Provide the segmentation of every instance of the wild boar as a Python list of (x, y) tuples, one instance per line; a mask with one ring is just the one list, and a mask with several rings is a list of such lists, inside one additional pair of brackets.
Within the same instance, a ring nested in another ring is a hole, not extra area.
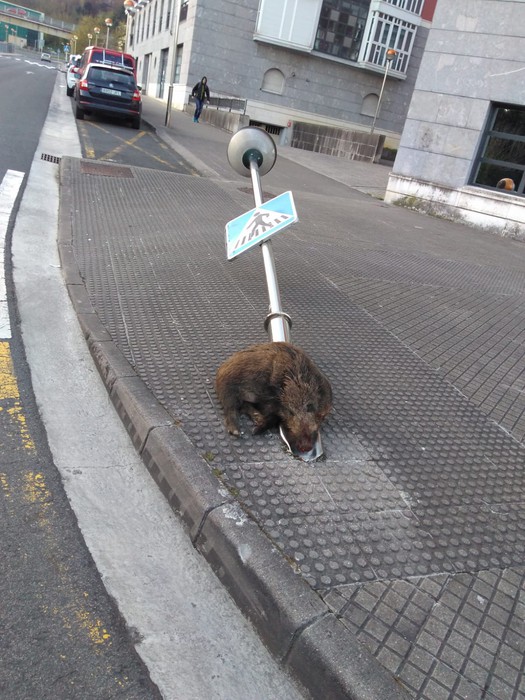
[(220, 366), (216, 375), (215, 388), (224, 411), (226, 430), (237, 437), (240, 432), (239, 419), (241, 414), (249, 415), (254, 424), (254, 434), (260, 433), (271, 427), (280, 425), (286, 439), (292, 448), (301, 453), (306, 453), (313, 449), (317, 439), (319, 427), (332, 408), (332, 390), (329, 381), (302, 350), (292, 344), (284, 342), (270, 342), (249, 347), (235, 353)]

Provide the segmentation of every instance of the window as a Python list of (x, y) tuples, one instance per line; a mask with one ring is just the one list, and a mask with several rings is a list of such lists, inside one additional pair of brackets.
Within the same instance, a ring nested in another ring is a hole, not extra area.
[(188, 7), (188, 2), (186, 1), (181, 3), (179, 17), (179, 21), (183, 21), (187, 19)]
[(378, 95), (374, 93), (367, 94), (363, 100), (361, 108), (360, 113), (367, 116), (375, 117), (378, 103), (379, 99)]
[(253, 38), (305, 51), (313, 51), (338, 59), (355, 62), (366, 68), (371, 68), (381, 72), (385, 64), (386, 49), (393, 48), (398, 53), (390, 68), (399, 78), (406, 74), (417, 29), (421, 22), (421, 13), (424, 6), (423, 0), (260, 0), (255, 34)]
[(308, 51), (312, 49), (321, 6), (321, 0), (260, 0), (255, 34), (255, 38), (282, 45), (289, 46)]
[(417, 15), (421, 15), (424, 3), (423, 0), (383, 0), (387, 3)]
[(129, 88), (134, 88), (135, 82), (133, 76), (127, 73), (121, 73), (102, 68), (92, 66), (88, 76), (89, 80), (99, 83), (108, 84), (110, 83), (121, 84)]
[(384, 67), (386, 63), (386, 52), (389, 47), (396, 50), (397, 54), (391, 65), (391, 70), (405, 74), (407, 70), (413, 44), (417, 29), (417, 25), (405, 21), (399, 18), (379, 12), (372, 12), (369, 17), (364, 40), (359, 58), (361, 62)]
[(176, 48), (173, 83), (180, 83), (181, 66), (182, 62), (183, 50), (183, 44), (179, 44)]
[(169, 29), (170, 27), (170, 22), (172, 6), (172, 1), (174, 0), (168, 0), (168, 3), (166, 17), (165, 29)]
[(369, 0), (354, 0), (350, 2), (346, 0), (324, 0), (321, 11), (314, 46), (314, 50), (336, 57), (353, 61), (357, 61), (370, 4)]
[(525, 107), (505, 104), (493, 104), (490, 111), (486, 129), (483, 135), (480, 151), (474, 165), (471, 181), (472, 184), (493, 189), (497, 187), (500, 180), (507, 178), (514, 182), (514, 192), (523, 196), (525, 185)]
[(261, 90), (278, 94), (282, 94), (283, 92), (285, 79), (283, 73), (278, 69), (269, 69), (264, 75)]
[(157, 11), (158, 7), (157, 6), (157, 2), (154, 3), (153, 14), (152, 34), (152, 36), (155, 35), (156, 27), (157, 15)]

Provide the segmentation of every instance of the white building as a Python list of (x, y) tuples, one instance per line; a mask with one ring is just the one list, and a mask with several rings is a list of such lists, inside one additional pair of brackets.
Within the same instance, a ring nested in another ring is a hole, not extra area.
[[(514, 0), (439, 0), (387, 192), (386, 200), (483, 228), (489, 231), (525, 240), (525, 65), (525, 2)], [(508, 189), (497, 187), (505, 179)]]

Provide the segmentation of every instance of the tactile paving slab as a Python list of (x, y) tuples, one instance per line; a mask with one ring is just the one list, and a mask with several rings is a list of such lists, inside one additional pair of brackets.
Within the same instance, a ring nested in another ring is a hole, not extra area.
[(343, 586), (326, 596), (326, 600), (356, 634), (359, 640), (394, 674), (402, 678), (417, 699), (426, 700), (460, 698), (497, 700), (523, 698), (525, 693), (524, 658), (525, 568), (518, 568), (449, 575), (441, 575), (403, 580), (373, 582), (365, 585)]
[[(336, 224), (348, 220), (345, 200), (316, 197), (302, 222), (275, 239), (273, 245), (284, 310), (293, 317), (292, 340), (307, 351), (330, 379), (334, 389), (334, 409), (322, 429), (325, 460), (306, 465), (287, 454), (275, 431), (254, 437), (246, 420), (239, 440), (226, 435), (213, 386), (217, 366), (236, 349), (268, 340), (262, 327), (268, 304), (261, 254), (256, 249), (229, 263), (225, 260), (224, 224), (254, 205), (235, 185), (135, 168), (124, 189), (118, 177), (83, 175), (74, 163), (72, 215), (75, 253), (95, 310), (121, 350), (155, 396), (183, 428), (197, 450), (294, 567), (326, 600), (353, 592), (343, 613), (350, 621), (359, 611), (352, 596), (373, 596), (400, 582), (419, 590), (429, 605), (450, 582), (519, 568), (524, 563), (525, 449), (521, 442), (523, 393), (518, 397), (524, 359), (522, 339), (525, 275), (521, 270), (446, 258), (433, 253), (393, 254), (392, 243), (368, 242)], [(376, 642), (372, 650), (381, 660), (400, 657), (397, 673), (421, 697), (508, 697), (486, 689), (500, 678), (492, 664), (481, 665), (488, 675), (484, 683), (436, 652), (425, 671), (418, 634), (433, 612), (424, 605), (411, 624), (412, 605), (398, 610), (397, 648), (377, 631), (391, 627), (393, 613), (381, 605), (372, 621)], [(499, 363), (506, 366), (497, 377), (513, 382), (499, 391), (513, 401), (498, 425), (496, 407), (486, 400), (466, 393), (459, 377), (491, 374)], [(454, 374), (455, 339), (466, 349), (470, 339), (481, 348), (469, 356), (471, 365)], [(381, 212), (380, 205), (370, 202), (362, 217)], [(323, 216), (333, 224), (320, 233)], [(508, 684), (517, 699), (519, 682)], [(504, 644), (498, 652), (498, 661), (511, 645)], [(521, 645), (523, 626), (514, 632)]]

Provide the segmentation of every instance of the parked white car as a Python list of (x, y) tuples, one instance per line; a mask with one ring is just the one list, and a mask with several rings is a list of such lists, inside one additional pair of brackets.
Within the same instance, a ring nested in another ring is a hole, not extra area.
[(44, 61), (51, 62), (51, 56), (49, 53), (45, 52), (44, 51), (41, 55), (41, 61)]
[(66, 93), (68, 96), (72, 96), (76, 82), (78, 81), (80, 75), (78, 71), (78, 67), (80, 62), (81, 55), (76, 56), (71, 56), (69, 60), (67, 65), (66, 76)]

